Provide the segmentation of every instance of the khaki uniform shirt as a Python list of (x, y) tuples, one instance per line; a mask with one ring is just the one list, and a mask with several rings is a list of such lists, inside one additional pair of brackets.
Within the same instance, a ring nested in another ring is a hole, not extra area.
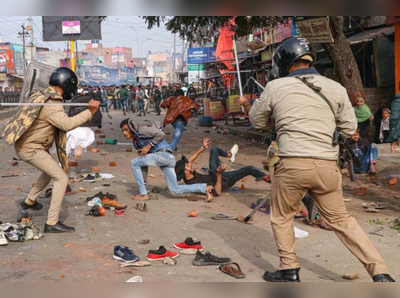
[(338, 146), (332, 146), (332, 137), (336, 128), (344, 137), (350, 137), (357, 130), (357, 121), (345, 88), (336, 82), (318, 74), (308, 74), (300, 76), (306, 76), (308, 81), (321, 88), (321, 92), (327, 97), (334, 109), (335, 116), (326, 102), (317, 94), (296, 77), (288, 77), (277, 79), (267, 84), (266, 88), (260, 97), (253, 105), (249, 114), (252, 125), (260, 129), (266, 129), (271, 126), (270, 120), (273, 114), (277, 136), (277, 142), (280, 150), (279, 157), (295, 157), (312, 158), (328, 160), (338, 160)]
[[(72, 130), (88, 121), (92, 119), (92, 114), (88, 109), (73, 117), (69, 117), (65, 112), (64, 107), (60, 105), (60, 106), (43, 106), (37, 118), (23, 135), (16, 141), (15, 146), (16, 151), (30, 152), (37, 149), (46, 151), (50, 149), (54, 141), (56, 128), (66, 132)], [(49, 99), (46, 103), (60, 103), (60, 99)]]

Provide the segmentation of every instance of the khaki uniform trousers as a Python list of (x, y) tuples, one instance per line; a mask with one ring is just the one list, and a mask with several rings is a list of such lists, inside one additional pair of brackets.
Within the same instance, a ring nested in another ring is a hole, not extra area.
[(42, 173), (37, 180), (30, 192), (27, 199), (33, 202), (35, 202), (44, 188), (53, 180), (54, 184), (50, 206), (48, 213), (48, 217), (47, 224), (52, 225), (56, 224), (59, 220), (59, 214), (61, 210), (64, 197), (68, 184), (68, 176), (65, 172), (47, 151), (43, 150), (36, 150), (33, 152), (25, 152), (23, 151), (17, 152), (18, 156), (24, 161), (39, 169)]
[(280, 256), (280, 270), (300, 268), (295, 252), (294, 218), (298, 210), (300, 201), (307, 190), (317, 206), (320, 213), (346, 247), (359, 259), (371, 276), (389, 273), (385, 262), (379, 254), (355, 219), (348, 214), (344, 201), (342, 191), (342, 178), (339, 167), (335, 161), (297, 158), (282, 158), (277, 166), (274, 178), (272, 183), (271, 215), (270, 217), (273, 231)]

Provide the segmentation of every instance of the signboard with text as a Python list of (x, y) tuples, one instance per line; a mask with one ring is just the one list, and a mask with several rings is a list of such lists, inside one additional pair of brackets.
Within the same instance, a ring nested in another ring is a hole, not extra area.
[(188, 65), (188, 82), (191, 83), (195, 82), (199, 82), (200, 78), (206, 77), (205, 76), (205, 66), (201, 64), (195, 64), (193, 65)]
[(204, 47), (202, 48), (189, 48), (187, 54), (188, 64), (200, 64), (212, 61), (216, 61), (216, 48), (214, 47)]
[(81, 25), (80, 21), (63, 21), (62, 24), (62, 33), (65, 34), (80, 34), (81, 32)]
[(329, 17), (325, 17), (323, 18), (314, 19), (299, 21), (296, 23), (300, 31), (302, 36), (312, 43), (330, 43), (334, 42), (333, 36), (330, 27), (329, 21)]

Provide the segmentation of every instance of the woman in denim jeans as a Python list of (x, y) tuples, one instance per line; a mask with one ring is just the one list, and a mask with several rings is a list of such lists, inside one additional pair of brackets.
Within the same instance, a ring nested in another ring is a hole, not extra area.
[(132, 120), (126, 119), (121, 122), (120, 127), (126, 139), (131, 139), (140, 156), (132, 160), (131, 166), (139, 188), (139, 194), (131, 198), (136, 200), (145, 201), (149, 199), (144, 180), (142, 170), (145, 170), (149, 167), (159, 167), (163, 173), (169, 190), (173, 194), (198, 193), (207, 194), (206, 202), (211, 202), (213, 199), (212, 191), (214, 187), (210, 187), (206, 184), (182, 185), (178, 185), (175, 170), (176, 161), (170, 146), (164, 138), (165, 134), (160, 130), (158, 125), (154, 122), (152, 126), (146, 126), (140, 127)]

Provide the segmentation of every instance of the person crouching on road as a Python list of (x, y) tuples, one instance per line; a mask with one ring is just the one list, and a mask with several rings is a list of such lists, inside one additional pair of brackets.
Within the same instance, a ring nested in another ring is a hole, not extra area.
[(356, 155), (360, 162), (361, 166), (360, 168), (354, 166), (354, 170), (356, 174), (359, 174), (368, 172), (372, 174), (377, 174), (377, 171), (375, 167), (377, 163), (378, 155), (378, 146), (374, 143), (370, 143), (368, 139), (362, 138), (361, 139), (360, 132), (359, 128), (351, 138), (346, 140), (346, 143), (353, 152)]
[(180, 89), (176, 91), (176, 97), (170, 97), (162, 102), (161, 108), (168, 110), (163, 123), (164, 128), (167, 124), (171, 124), (175, 129), (173, 138), (170, 147), (174, 153), (176, 150), (179, 142), (183, 134), (185, 128), (191, 115), (192, 109), (197, 111), (199, 108), (197, 104), (195, 104), (193, 100), (189, 98), (184, 96), (184, 91)]
[[(303, 195), (307, 190), (316, 204), (320, 213), (346, 247), (359, 259), (375, 282), (393, 282), (386, 264), (355, 219), (348, 214), (342, 194), (342, 176), (337, 162), (339, 150), (334, 144), (334, 133), (336, 129), (345, 137), (350, 137), (357, 130), (357, 120), (346, 90), (340, 84), (322, 76), (315, 70), (311, 68), (314, 58), (312, 48), (306, 39), (295, 36), (286, 39), (279, 45), (274, 56), (274, 60), (279, 69), (280, 78), (268, 83), (260, 98), (256, 100), (250, 111), (250, 120), (253, 126), (259, 129), (268, 129), (272, 115), (275, 122), (280, 161), (276, 168), (275, 176), (272, 182), (271, 213), (270, 218), (274, 235), (280, 256), (280, 267), (276, 272), (265, 272), (263, 278), (270, 282), (299, 282), (300, 265), (297, 259), (295, 251), (294, 218)], [(315, 92), (314, 86), (321, 88), (319, 92)]]
[[(74, 232), (74, 228), (65, 225), (58, 220), (68, 183), (68, 165), (66, 153), (66, 131), (70, 131), (91, 120), (99, 107), (100, 101), (90, 100), (88, 109), (73, 117), (69, 117), (65, 112), (62, 104), (64, 100), (69, 100), (77, 91), (78, 80), (76, 74), (68, 68), (58, 68), (51, 75), (48, 88), (37, 92), (30, 96), (27, 103), (52, 103), (61, 105), (39, 107), (35, 106), (25, 106), (18, 111), (15, 117), (5, 125), (1, 134), (4, 139), (10, 144), (15, 143), (15, 149), (18, 156), (24, 161), (34, 166), (42, 172), (29, 194), (27, 199), (21, 203), (22, 209), (40, 210), (44, 207), (37, 200), (42, 190), (53, 180), (54, 184), (48, 216), (44, 229), (44, 233)], [(54, 141), (57, 147), (58, 156), (62, 167), (54, 160), (49, 151)]]
[(132, 139), (134, 146), (138, 152), (139, 156), (132, 160), (131, 164), (133, 172), (139, 188), (139, 194), (132, 198), (136, 200), (145, 201), (149, 199), (143, 177), (142, 169), (149, 167), (159, 167), (163, 173), (169, 190), (173, 194), (196, 193), (202, 193), (207, 195), (207, 201), (212, 201), (212, 193), (213, 187), (210, 187), (206, 184), (178, 185), (175, 170), (176, 161), (170, 146), (164, 138), (165, 135), (154, 122), (152, 126), (143, 126), (141, 127), (131, 119), (126, 119), (121, 122), (120, 127), (126, 139)]

